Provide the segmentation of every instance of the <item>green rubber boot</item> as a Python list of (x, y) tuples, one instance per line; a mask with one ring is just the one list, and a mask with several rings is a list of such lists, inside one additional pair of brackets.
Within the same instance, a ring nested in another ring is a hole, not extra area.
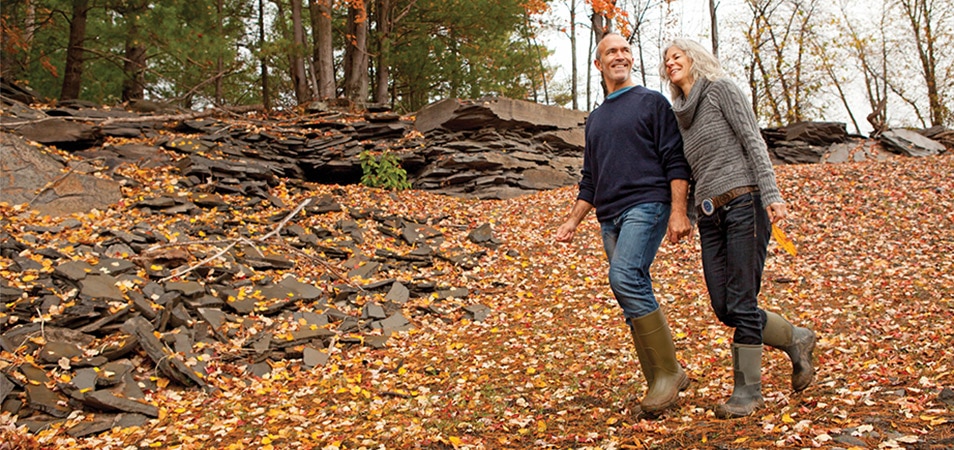
[(641, 402), (641, 409), (648, 413), (656, 413), (672, 406), (678, 401), (678, 392), (687, 388), (690, 381), (675, 356), (675, 349), (670, 330), (661, 309), (657, 309), (653, 312), (644, 316), (629, 320), (641, 365), (647, 378), (650, 382), (649, 389)]

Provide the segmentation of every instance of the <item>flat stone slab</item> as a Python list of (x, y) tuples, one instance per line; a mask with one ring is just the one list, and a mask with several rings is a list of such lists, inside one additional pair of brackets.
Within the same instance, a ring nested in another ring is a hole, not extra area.
[(116, 411), (136, 413), (155, 418), (158, 417), (159, 411), (156, 406), (120, 397), (108, 391), (99, 390), (87, 393), (83, 401), (84, 404), (97, 409), (105, 411)]
[(60, 217), (76, 213), (84, 213), (94, 209), (105, 209), (122, 199), (121, 186), (116, 181), (99, 178), (76, 171), (67, 171), (65, 165), (26, 141), (20, 136), (4, 133), (0, 143), (0, 170), (4, 175), (0, 180), (0, 201), (14, 205), (28, 203), (30, 207), (45, 215)]

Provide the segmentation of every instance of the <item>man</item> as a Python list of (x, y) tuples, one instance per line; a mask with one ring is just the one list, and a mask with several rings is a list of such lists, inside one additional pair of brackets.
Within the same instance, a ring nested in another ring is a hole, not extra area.
[(649, 387), (639, 406), (644, 412), (655, 413), (674, 405), (678, 399), (678, 392), (688, 386), (689, 380), (675, 356), (675, 349), (667, 321), (654, 296), (649, 269), (665, 234), (672, 243), (691, 233), (691, 227), (686, 208), (690, 169), (683, 153), (681, 137), (670, 105), (662, 94), (636, 85), (631, 76), (633, 57), (629, 43), (620, 34), (608, 34), (599, 43), (594, 64), (601, 73), (608, 92), (605, 101), (590, 114), (586, 122), (584, 159), (578, 197), (566, 221), (556, 231), (557, 242), (571, 242), (577, 227), (591, 209), (595, 208), (609, 265), (609, 282), (633, 337), (639, 361)]

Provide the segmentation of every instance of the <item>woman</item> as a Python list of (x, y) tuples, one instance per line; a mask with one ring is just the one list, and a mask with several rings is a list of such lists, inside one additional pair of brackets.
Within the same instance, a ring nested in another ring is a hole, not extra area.
[(675, 112), (683, 138), (685, 155), (690, 164), (694, 181), (694, 204), (699, 213), (698, 226), (701, 240), (704, 274), (712, 308), (720, 322), (735, 328), (732, 345), (734, 389), (729, 401), (716, 407), (716, 416), (724, 419), (748, 416), (764, 405), (761, 393), (761, 359), (763, 343), (786, 352), (793, 364), (792, 389), (800, 392), (811, 383), (814, 376), (812, 354), (815, 344), (815, 333), (809, 329), (795, 326), (779, 315), (759, 308), (757, 301), (772, 224), (784, 219), (787, 213), (767, 151), (755, 118), (741, 90), (726, 77), (717, 58), (699, 44), (690, 40), (676, 39), (665, 49), (659, 75), (669, 83)]

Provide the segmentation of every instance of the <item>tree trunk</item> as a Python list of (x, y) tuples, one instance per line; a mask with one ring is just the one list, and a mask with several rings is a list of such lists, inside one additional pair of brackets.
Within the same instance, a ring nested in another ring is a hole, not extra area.
[(576, 0), (570, 0), (570, 31), (571, 53), (572, 68), (571, 69), (571, 85), (572, 107), (573, 110), (579, 110), (578, 99), (578, 66), (576, 43)]
[[(605, 35), (612, 32), (612, 22), (607, 20), (601, 13), (594, 12), (591, 18), (592, 33), (596, 47), (597, 49), (599, 43)], [(605, 82), (601, 76), (600, 83), (604, 98), (607, 94), (608, 89)], [(594, 59), (598, 59), (596, 54), (594, 52)]]
[(291, 0), (292, 32), (292, 47), (289, 54), (291, 77), (296, 99), (298, 105), (305, 105), (310, 99), (303, 55), (304, 43), (304, 32), (302, 20), (302, 0)]
[(375, 75), (375, 86), (373, 99), (375, 103), (384, 104), (389, 103), (389, 89), (390, 73), (389, 69), (390, 65), (392, 12), (390, 0), (377, 0), (376, 5), (376, 11), (377, 13), (376, 22), (378, 49), (377, 65)]
[(144, 98), (145, 86), (145, 75), (147, 52), (143, 42), (139, 23), (142, 15), (146, 12), (148, 4), (144, 1), (133, 4), (127, 4), (128, 8), (124, 8), (122, 13), (127, 25), (125, 48), (124, 70), (124, 78), (122, 90), (122, 101), (138, 100)]
[(711, 30), (712, 54), (718, 58), (719, 41), (718, 34), (717, 9), (717, 0), (709, 0), (709, 7)]
[(902, 0), (901, 3), (910, 22), (922, 69), (922, 76), (925, 82), (929, 102), (931, 125), (936, 126), (943, 125), (948, 113), (943, 103), (938, 89), (936, 76), (937, 62), (935, 54), (934, 43), (937, 38), (932, 29), (932, 8), (927, 7), (930, 0)]
[(367, 42), (367, 8), (363, 1), (349, 8), (347, 25), (348, 33), (345, 55), (345, 95), (357, 105), (362, 107), (367, 101), (369, 84)]
[(313, 57), (316, 70), (318, 98), (323, 99), (335, 98), (336, 90), (332, 33), (331, 0), (311, 0), (309, 5), (311, 13), (314, 45)]
[(80, 94), (84, 60), (82, 47), (86, 32), (87, 16), (89, 9), (88, 0), (74, 0), (71, 20), (68, 46), (66, 56), (60, 100), (78, 99)]
[(264, 3), (265, 0), (259, 0), (258, 5), (258, 18), (259, 44), (261, 73), (262, 91), (262, 96), (263, 108), (267, 114), (270, 109), (270, 94), (268, 70), (268, 61), (263, 52), (265, 41), (265, 26)]
[[(215, 102), (221, 105), (223, 102), (223, 93), (222, 76), (224, 65), (223, 57), (221, 55), (216, 57), (216, 77), (214, 83), (214, 94)], [(224, 22), (223, 18), (224, 0), (216, 0), (216, 13), (217, 34), (220, 36), (224, 35)]]

